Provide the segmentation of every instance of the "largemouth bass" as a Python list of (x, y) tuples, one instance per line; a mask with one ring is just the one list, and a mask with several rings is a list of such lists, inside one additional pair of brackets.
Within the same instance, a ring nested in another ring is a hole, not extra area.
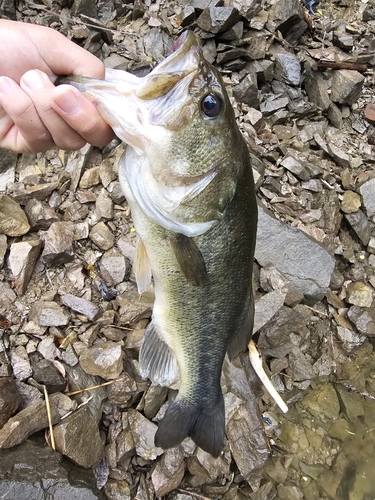
[(153, 277), (155, 286), (155, 302), (151, 322), (146, 329), (140, 353), (141, 373), (155, 384), (166, 385), (171, 383), (179, 371), (180, 385), (178, 396), (170, 403), (156, 433), (155, 444), (165, 449), (176, 445), (189, 436), (204, 450), (217, 457), (222, 450), (225, 432), (224, 402), (220, 384), (222, 366), (226, 352), (232, 358), (245, 351), (252, 334), (253, 320), (252, 272), (257, 220), (257, 211), (251, 166), (246, 144), (236, 124), (234, 113), (218, 70), (206, 61), (192, 32), (185, 32), (178, 39), (171, 54), (142, 79), (121, 71), (110, 71), (106, 81), (71, 76), (64, 83), (71, 83), (95, 103), (102, 116), (128, 146), (119, 166), (120, 183), (130, 207), (138, 238), (134, 268), (139, 293), (143, 292)]

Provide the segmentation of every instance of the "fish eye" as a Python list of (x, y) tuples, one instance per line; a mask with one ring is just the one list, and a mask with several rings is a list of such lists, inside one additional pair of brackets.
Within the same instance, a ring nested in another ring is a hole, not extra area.
[(221, 98), (217, 95), (213, 93), (209, 93), (202, 98), (201, 103), (201, 109), (204, 115), (209, 118), (213, 118), (218, 116), (221, 112), (223, 105)]

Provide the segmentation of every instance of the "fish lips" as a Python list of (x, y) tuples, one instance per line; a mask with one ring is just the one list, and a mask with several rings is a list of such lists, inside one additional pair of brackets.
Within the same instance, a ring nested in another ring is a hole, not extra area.
[(180, 35), (174, 45), (172, 54), (159, 64), (146, 77), (140, 78), (125, 71), (119, 70), (107, 69), (105, 80), (101, 80), (87, 77), (75, 76), (60, 78), (56, 84), (69, 84), (74, 86), (97, 106), (102, 116), (112, 127), (119, 138), (131, 146), (140, 154), (144, 153), (148, 140), (142, 132), (147, 124), (162, 126), (170, 130), (178, 130), (189, 120), (193, 112), (193, 108), (188, 91), (191, 82), (199, 70), (201, 55), (199, 46), (195, 35), (189, 30)]

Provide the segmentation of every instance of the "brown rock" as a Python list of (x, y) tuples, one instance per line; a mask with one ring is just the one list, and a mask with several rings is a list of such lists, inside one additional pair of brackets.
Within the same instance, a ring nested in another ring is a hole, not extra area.
[(0, 195), (0, 233), (15, 237), (20, 236), (25, 234), (29, 231), (30, 227), (28, 220), (25, 213), (20, 206), (14, 199), (9, 196), (5, 195)]
[(371, 103), (365, 107), (365, 111), (364, 112), (366, 120), (373, 125), (375, 125), (375, 104)]
[(16, 384), (13, 378), (9, 377), (2, 377), (0, 380), (0, 429), (4, 426), (7, 421), (16, 411), (22, 403), (22, 399), (19, 393), (18, 393)]

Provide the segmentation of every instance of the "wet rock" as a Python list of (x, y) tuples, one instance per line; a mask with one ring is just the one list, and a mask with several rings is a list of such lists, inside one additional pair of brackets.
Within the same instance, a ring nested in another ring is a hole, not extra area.
[(351, 306), (348, 312), (348, 318), (355, 326), (360, 333), (367, 336), (375, 336), (375, 312), (373, 308), (364, 309), (357, 306)]
[(54, 427), (54, 433), (56, 448), (59, 452), (68, 457), (74, 462), (84, 468), (90, 468), (95, 466), (102, 458), (104, 454), (104, 443), (100, 435), (98, 425), (91, 413), (87, 407), (82, 407), (66, 418)]
[(17, 380), (22, 381), (28, 379), (32, 374), (32, 370), (28, 356), (28, 355), (24, 346), (20, 345), (11, 350), (10, 355), (11, 362), (13, 373)]
[(359, 307), (371, 307), (373, 299), (373, 292), (372, 288), (364, 283), (360, 282), (354, 282), (347, 285), (346, 290), (346, 301), (349, 303)]
[(28, 220), (25, 213), (20, 206), (14, 199), (9, 196), (0, 193), (0, 232), (6, 235), (15, 237), (24, 235), (29, 231), (30, 227)]
[(342, 408), (344, 413), (351, 422), (356, 422), (358, 417), (362, 416), (365, 414), (363, 402), (363, 398), (361, 395), (354, 392), (350, 392), (344, 387), (337, 384), (336, 388)]
[(38, 325), (43, 326), (64, 326), (68, 324), (69, 318), (65, 313), (62, 307), (54, 302), (48, 301), (37, 301), (32, 305), (29, 316), (29, 319)]
[(274, 78), (281, 81), (291, 85), (299, 85), (301, 77), (301, 69), (299, 60), (292, 54), (287, 52), (279, 52), (275, 54)]
[(102, 256), (100, 267), (101, 273), (107, 285), (113, 286), (123, 282), (125, 277), (126, 270), (126, 262), (124, 256), (115, 250), (110, 250)]
[(303, 398), (301, 402), (304, 408), (308, 409), (308, 410), (319, 418), (326, 419), (338, 418), (340, 410), (340, 406), (337, 394), (332, 384), (322, 384), (315, 389), (307, 393)]
[(364, 80), (364, 76), (359, 73), (359, 72), (351, 70), (336, 70), (333, 74), (333, 78), (331, 88), (331, 99), (333, 102), (337, 102), (341, 104), (347, 104), (352, 105), (357, 101), (361, 93)]
[(100, 167), (93, 167), (93, 168), (86, 170), (82, 176), (82, 177), (79, 183), (79, 187), (82, 189), (88, 189), (100, 183)]
[[(48, 427), (48, 420), (45, 400), (34, 404), (21, 411), (9, 420), (0, 431), (0, 448), (9, 448), (21, 443), (34, 433)], [(73, 410), (76, 406), (75, 402), (71, 400), (66, 396), (60, 393), (56, 393), (49, 396), (49, 400), (51, 413), (51, 418), (53, 425), (57, 424), (65, 414)]]
[(100, 222), (94, 226), (91, 230), (89, 234), (90, 239), (102, 250), (108, 250), (114, 246), (115, 240), (113, 234), (105, 224), (104, 222)]
[(185, 472), (184, 453), (182, 447), (178, 446), (167, 450), (156, 464), (151, 476), (152, 483), (157, 497), (162, 497), (178, 487), (181, 482)]
[(68, 205), (67, 207), (65, 203), (66, 208), (64, 212), (63, 219), (65, 221), (75, 222), (86, 218), (88, 214), (88, 207), (84, 205), (80, 205), (82, 204), (80, 202), (76, 200)]
[(364, 207), (368, 216), (372, 218), (375, 216), (375, 178), (373, 178), (368, 181), (362, 184), (359, 189), (362, 197)]
[(9, 377), (2, 377), (0, 380), (0, 430), (12, 415), (13, 416), (22, 403), (22, 398), (17, 390), (17, 386), (13, 378)]
[(129, 408), (128, 413), (128, 420), (137, 454), (141, 457), (147, 460), (155, 460), (160, 455), (164, 453), (164, 450), (155, 446), (154, 441), (155, 433), (156, 435), (157, 426), (144, 417), (142, 414), (135, 410)]
[(62, 300), (63, 304), (68, 307), (74, 311), (87, 317), (90, 321), (94, 321), (99, 318), (101, 314), (101, 310), (94, 304), (85, 299), (76, 296), (71, 294), (65, 294)]
[(42, 256), (47, 265), (52, 266), (58, 266), (72, 261), (74, 258), (73, 242), (74, 238), (74, 224), (71, 222), (54, 222), (44, 236), (44, 248)]
[(234, 86), (233, 90), (233, 94), (236, 99), (240, 102), (246, 104), (251, 107), (257, 108), (259, 105), (258, 89), (256, 75), (252, 74), (247, 74), (238, 85)]
[(50, 207), (44, 202), (35, 199), (31, 199), (25, 207), (25, 212), (28, 218), (30, 224), (33, 231), (48, 230), (52, 223), (60, 221), (54, 209)]
[(356, 193), (350, 190), (346, 190), (343, 195), (343, 199), (341, 203), (341, 210), (345, 213), (353, 213), (357, 211), (360, 207), (361, 205), (361, 201), (360, 196)]
[(370, 228), (369, 223), (367, 218), (360, 208), (354, 213), (345, 214), (345, 218), (351, 227), (365, 246), (368, 244), (370, 237)]
[(285, 225), (271, 216), (263, 207), (259, 206), (259, 216), (257, 242), (255, 257), (261, 266), (274, 265), (290, 282), (304, 293), (308, 299), (315, 301), (323, 297), (327, 290), (334, 267), (334, 260), (325, 249), (300, 231)]
[(304, 497), (302, 491), (295, 486), (290, 486), (278, 485), (277, 488), (277, 492), (279, 500), (302, 500)]
[(240, 17), (238, 12), (236, 8), (230, 7), (209, 7), (205, 8), (197, 20), (197, 24), (201, 29), (210, 33), (218, 34), (226, 31), (238, 21)]
[(298, 347), (292, 346), (288, 356), (289, 363), (289, 367), (286, 372), (293, 380), (298, 381), (310, 380), (315, 377), (315, 373), (313, 368), (311, 364)]
[(107, 342), (85, 349), (80, 356), (80, 365), (86, 373), (93, 375), (98, 375), (107, 380), (118, 378), (123, 369), (123, 353), (121, 344), (112, 342)]
[(265, 60), (258, 60), (250, 62), (246, 67), (250, 75), (255, 73), (259, 82), (268, 82), (273, 80), (273, 73), (274, 63), (271, 61)]
[(48, 393), (60, 392), (64, 391), (66, 386), (66, 381), (63, 376), (53, 363), (52, 363), (46, 359), (43, 359), (32, 365), (33, 373), (33, 378), (41, 384), (46, 386)]
[(276, 290), (263, 296), (255, 302), (255, 307), (254, 324), (253, 333), (255, 333), (271, 319), (284, 303), (286, 292), (280, 290)]
[(264, 441), (263, 430), (259, 422), (250, 414), (248, 409), (241, 399), (231, 393), (227, 393), (224, 397), (226, 408), (226, 434), (229, 442), (232, 455), (240, 472), (244, 479), (250, 480), (263, 465), (266, 458), (264, 451), (260, 445)]
[(15, 280), (15, 289), (18, 295), (24, 295), (32, 275), (37, 260), (41, 252), (42, 244), (41, 240), (37, 239), (13, 243), (11, 246), (9, 258), (9, 265)]
[(6, 498), (10, 500), (25, 500), (50, 498), (59, 499), (104, 500), (104, 496), (96, 487), (96, 481), (91, 471), (83, 470), (72, 464), (61, 464), (62, 456), (48, 447), (43, 442), (29, 440), (13, 449), (5, 450), (0, 450), (0, 497)]

